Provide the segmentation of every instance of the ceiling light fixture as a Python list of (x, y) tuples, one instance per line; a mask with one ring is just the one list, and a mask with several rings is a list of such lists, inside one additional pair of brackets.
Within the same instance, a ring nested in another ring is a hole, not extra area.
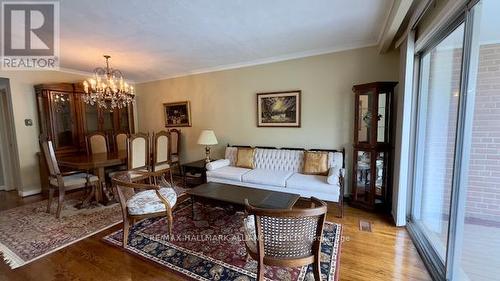
[(121, 71), (117, 69), (110, 68), (109, 63), (110, 55), (104, 55), (106, 62), (106, 68), (99, 67), (94, 70), (94, 77), (83, 82), (85, 94), (83, 98), (84, 102), (91, 105), (97, 104), (98, 107), (112, 110), (118, 108), (118, 109), (126, 107), (135, 100), (135, 94), (133, 86), (128, 85), (124, 80)]

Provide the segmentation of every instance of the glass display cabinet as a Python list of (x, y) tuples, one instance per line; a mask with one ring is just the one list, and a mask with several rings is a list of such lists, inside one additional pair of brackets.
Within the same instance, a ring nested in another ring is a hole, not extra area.
[(40, 136), (52, 140), (56, 155), (80, 153), (86, 150), (85, 136), (90, 133), (98, 131), (105, 133), (109, 136), (110, 144), (113, 149), (113, 135), (118, 132), (134, 133), (133, 113), (133, 109), (131, 105), (126, 108), (111, 110), (99, 108), (95, 105), (86, 104), (83, 100), (83, 96), (84, 92), (81, 83), (56, 83), (54, 84), (45, 84), (35, 85), (35, 94), (36, 92), (40, 129)]
[(390, 176), (390, 168), (393, 147), (392, 142), (392, 113), (394, 88), (398, 82), (376, 82), (352, 86), (355, 94), (353, 158), (351, 206), (369, 210), (389, 208), (392, 194)]

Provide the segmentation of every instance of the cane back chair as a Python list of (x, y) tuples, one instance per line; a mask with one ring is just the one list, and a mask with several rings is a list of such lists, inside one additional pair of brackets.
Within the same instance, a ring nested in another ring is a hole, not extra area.
[(264, 280), (264, 265), (290, 267), (295, 267), (313, 264), (313, 271), (315, 280), (321, 280), (320, 263), (322, 231), (327, 211), (327, 206), (325, 202), (313, 197), (311, 200), (311, 208), (303, 209), (294, 208), (290, 210), (276, 209), (264, 209), (251, 206), (245, 199), (246, 211), (248, 215), (244, 220), (245, 245), (246, 245), (247, 254), (258, 261), (258, 280)]

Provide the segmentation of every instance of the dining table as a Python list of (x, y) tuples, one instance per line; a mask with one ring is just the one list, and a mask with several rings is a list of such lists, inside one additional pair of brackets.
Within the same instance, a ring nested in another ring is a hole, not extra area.
[(105, 171), (106, 168), (122, 166), (127, 163), (127, 150), (121, 150), (119, 151), (112, 151), (108, 152), (91, 154), (85, 153), (72, 155), (68, 155), (57, 157), (57, 161), (60, 166), (76, 170), (91, 172), (96, 175), (99, 179), (100, 184), (97, 186), (95, 196), (96, 201), (107, 205), (112, 203), (117, 202), (115, 198), (114, 193), (111, 188), (108, 188), (106, 184)]

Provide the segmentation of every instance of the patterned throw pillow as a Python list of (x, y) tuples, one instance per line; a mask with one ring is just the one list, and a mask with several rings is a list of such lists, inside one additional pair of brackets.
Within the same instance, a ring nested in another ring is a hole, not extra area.
[(252, 169), (254, 168), (254, 153), (255, 149), (253, 148), (238, 148), (237, 154), (236, 165), (238, 167)]
[(328, 173), (328, 153), (324, 152), (317, 152), (305, 151), (304, 154), (304, 159), (303, 174), (318, 175), (327, 175)]

